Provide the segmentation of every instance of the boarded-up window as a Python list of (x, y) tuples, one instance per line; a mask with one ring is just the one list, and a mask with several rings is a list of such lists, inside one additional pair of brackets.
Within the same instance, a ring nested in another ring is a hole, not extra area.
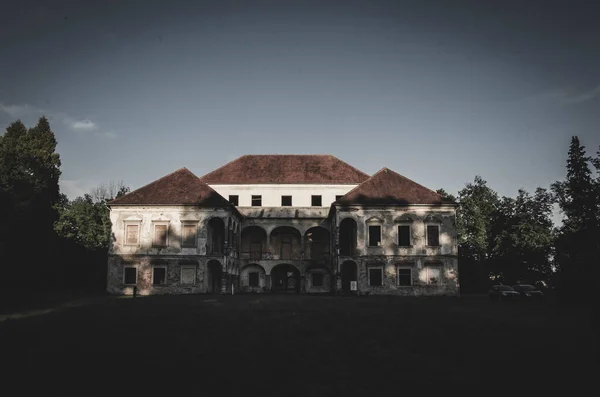
[(137, 282), (137, 269), (134, 267), (125, 267), (124, 270), (124, 283), (127, 284), (136, 284)]
[(183, 247), (195, 247), (196, 245), (196, 232), (197, 226), (194, 224), (184, 224), (183, 229), (183, 239), (182, 243)]
[(195, 284), (196, 274), (196, 268), (194, 267), (182, 267), (181, 270), (181, 281), (180, 279), (181, 284), (191, 285)]
[(166, 267), (160, 266), (161, 267), (155, 266), (152, 270), (152, 284), (155, 285), (165, 285), (166, 283), (167, 271)]
[(383, 269), (381, 268), (373, 268), (369, 269), (369, 285), (372, 286), (381, 286), (382, 284)]
[(431, 285), (438, 285), (441, 281), (441, 265), (428, 265), (423, 268), (421, 275), (421, 280), (425, 282), (426, 284)]
[(427, 228), (427, 245), (430, 246), (439, 246), (439, 226), (437, 225), (428, 225)]
[(139, 225), (126, 225), (126, 245), (138, 245), (139, 229)]
[(167, 225), (154, 225), (154, 233), (153, 246), (159, 247), (163, 247), (167, 245)]
[(249, 278), (249, 285), (253, 287), (258, 287), (259, 285), (259, 273), (257, 272), (251, 272), (248, 274)]
[(322, 196), (320, 195), (312, 195), (311, 198), (311, 206), (322, 206)]
[(402, 225), (398, 226), (398, 245), (401, 246), (410, 246), (410, 225)]
[(281, 196), (281, 206), (292, 206), (292, 196)]
[(412, 285), (412, 280), (411, 269), (409, 268), (398, 268), (398, 285), (401, 286), (408, 286)]
[(252, 195), (251, 198), (251, 205), (254, 206), (262, 206), (262, 196), (260, 195)]
[(314, 287), (322, 287), (323, 285), (324, 277), (323, 273), (313, 273), (312, 276), (312, 283)]
[(373, 225), (368, 227), (369, 239), (369, 246), (379, 246), (381, 243), (381, 226), (377, 225)]

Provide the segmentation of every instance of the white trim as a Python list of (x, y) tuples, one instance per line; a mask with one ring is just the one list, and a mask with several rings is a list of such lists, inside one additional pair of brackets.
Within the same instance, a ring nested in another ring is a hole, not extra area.
[[(181, 221), (181, 247), (184, 248), (197, 248), (198, 246), (198, 229), (199, 221)], [(194, 241), (193, 245), (184, 245), (185, 234), (184, 231), (186, 226), (190, 226), (195, 227)]]
[[(138, 221), (130, 220), (128, 221), (124, 221), (124, 237), (123, 246), (138, 247), (140, 246), (141, 227), (142, 221)], [(137, 226), (137, 242), (134, 244), (128, 244), (128, 238), (127, 240), (128, 230), (128, 226)]]
[[(189, 286), (196, 285), (197, 273), (197, 266), (195, 265), (180, 265), (180, 274), (179, 285), (185, 286)], [(194, 276), (193, 281), (190, 285), (190, 283), (183, 283), (182, 276), (183, 270), (185, 269), (190, 269), (194, 270)]]
[[(367, 224), (367, 247), (381, 247), (383, 244), (382, 233), (383, 235), (383, 226), (380, 224)], [(372, 227), (379, 227), (379, 240), (378, 245), (371, 245), (370, 232), (371, 234), (370, 229)]]
[[(152, 286), (166, 286), (168, 283), (168, 272), (167, 265), (152, 265), (152, 267), (151, 282)], [(164, 268), (165, 270), (165, 279), (163, 284), (155, 284), (154, 281), (154, 277), (155, 273), (154, 272), (156, 268)]]
[[(368, 285), (370, 287), (374, 287), (383, 286), (384, 284), (384, 274), (383, 269), (384, 271), (384, 267), (383, 265), (379, 265), (377, 266), (373, 266), (367, 267)], [(381, 274), (381, 284), (377, 285), (373, 285), (371, 284), (371, 280), (370, 273), (371, 275), (371, 270), (380, 270)]]
[[(429, 222), (424, 222), (425, 226), (425, 246), (428, 247), (440, 247), (441, 245), (441, 223), (437, 222), (427, 221)], [(437, 226), (438, 228), (438, 245), (429, 245), (429, 241), (428, 228), (430, 226)]]
[[(138, 270), (138, 265), (124, 265), (123, 268), (123, 284), (126, 285), (137, 285), (138, 281), (138, 274), (139, 268)], [(135, 283), (131, 284), (132, 283), (126, 283), (126, 273), (125, 269), (128, 269), (126, 268), (131, 268), (135, 269), (135, 274), (136, 280), (135, 278)]]

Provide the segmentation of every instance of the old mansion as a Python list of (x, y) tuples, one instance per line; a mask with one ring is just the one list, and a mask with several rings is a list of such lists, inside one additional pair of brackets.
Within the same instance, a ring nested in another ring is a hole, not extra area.
[(435, 192), (385, 167), (371, 176), (330, 155), (245, 155), (199, 178), (184, 167), (109, 203), (112, 226), (112, 240), (108, 263), (108, 292), (116, 294), (132, 294), (135, 287), (138, 294), (193, 294), (202, 293), (225, 294), (251, 292), (428, 295), (458, 295), (457, 239), (455, 225), (455, 204), (444, 200)]

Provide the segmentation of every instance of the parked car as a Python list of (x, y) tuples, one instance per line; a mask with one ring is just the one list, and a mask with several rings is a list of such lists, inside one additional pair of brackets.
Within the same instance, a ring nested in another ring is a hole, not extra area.
[(526, 284), (513, 285), (513, 289), (519, 293), (522, 298), (529, 299), (544, 299), (544, 293), (532, 285)]
[(488, 293), (489, 300), (514, 300), (520, 298), (520, 293), (515, 290), (510, 286), (506, 285), (495, 285), (491, 287)]

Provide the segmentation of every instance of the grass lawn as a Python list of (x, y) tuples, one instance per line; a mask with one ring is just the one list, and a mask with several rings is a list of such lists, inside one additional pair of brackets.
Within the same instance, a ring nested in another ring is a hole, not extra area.
[(583, 309), (557, 305), (551, 302), (488, 303), (486, 297), (432, 298), (246, 295), (228, 296), (195, 295), (151, 297), (111, 297), (41, 315), (0, 321), (0, 363), (3, 367), (0, 395), (73, 396), (109, 395), (114, 396), (205, 396), (254, 395), (304, 396), (373, 395), (385, 391), (398, 395), (414, 391), (427, 395), (436, 390), (462, 394), (470, 391), (487, 393), (508, 388), (517, 392), (525, 388), (546, 392), (566, 388), (572, 394), (595, 382), (597, 361), (591, 315)]

